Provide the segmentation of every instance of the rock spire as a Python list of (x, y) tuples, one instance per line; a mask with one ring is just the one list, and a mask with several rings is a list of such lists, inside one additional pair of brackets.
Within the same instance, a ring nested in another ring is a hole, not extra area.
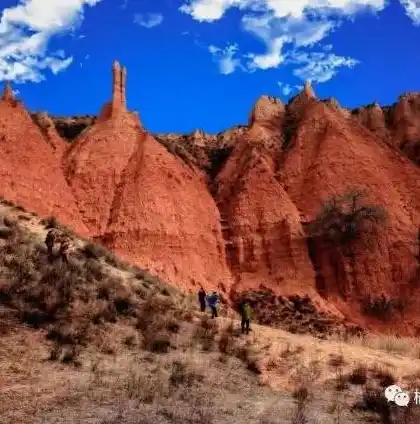
[(13, 91), (9, 82), (7, 82), (6, 84), (5, 82), (4, 90), (2, 98), (4, 100), (10, 101), (15, 100), (15, 97)]
[(126, 81), (127, 71), (125, 67), (122, 67), (118, 61), (114, 61), (112, 71), (113, 76), (112, 97), (112, 110), (126, 110)]

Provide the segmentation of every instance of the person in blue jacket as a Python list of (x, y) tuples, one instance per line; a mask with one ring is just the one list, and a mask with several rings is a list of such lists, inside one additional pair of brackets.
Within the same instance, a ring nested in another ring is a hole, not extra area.
[(219, 295), (216, 293), (218, 292), (212, 292), (211, 294), (207, 296), (207, 303), (211, 310), (212, 314), (212, 318), (214, 318), (218, 316), (217, 310), (217, 306), (219, 302)]

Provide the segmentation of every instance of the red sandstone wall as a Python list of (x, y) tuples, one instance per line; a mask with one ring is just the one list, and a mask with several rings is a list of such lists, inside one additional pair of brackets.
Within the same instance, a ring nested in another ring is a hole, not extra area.
[(35, 212), (45, 216), (53, 215), (58, 217), (62, 222), (72, 227), (82, 234), (86, 234), (87, 230), (83, 223), (74, 198), (65, 180), (59, 160), (51, 146), (47, 142), (38, 126), (34, 123), (22, 104), (7, 100), (0, 100), (0, 144), (1, 148), (0, 167), (0, 195)]
[[(371, 132), (364, 128), (353, 118), (347, 119), (320, 102), (312, 101), (301, 112), (302, 119), (299, 125), (293, 148), (287, 157), (280, 174), (280, 179), (294, 203), (309, 219), (313, 218), (324, 200), (334, 194), (341, 194), (353, 187), (365, 189), (369, 192), (369, 203), (384, 206), (389, 213), (389, 220), (385, 228), (380, 231), (377, 237), (364, 240), (356, 246), (355, 270), (339, 253), (329, 254), (323, 246), (317, 246), (318, 259), (321, 263), (321, 272), (326, 278), (326, 294), (332, 298), (337, 295), (353, 305), (352, 315), (356, 314), (360, 301), (368, 295), (376, 296), (385, 293), (388, 297), (401, 298), (404, 288), (409, 285), (418, 265), (415, 257), (417, 250), (416, 242), (417, 232), (420, 225), (420, 170), (406, 158)], [(338, 268), (333, 270), (332, 260)]]
[(230, 275), (226, 266), (225, 255), (221, 235), (219, 213), (215, 204), (208, 191), (203, 179), (180, 159), (173, 156), (149, 135), (138, 135), (136, 149), (125, 168), (120, 185), (115, 195), (104, 241), (110, 246), (126, 258), (146, 268), (185, 290), (198, 287), (201, 283), (206, 289), (230, 289), (231, 283)]
[(138, 134), (140, 130), (139, 124), (134, 117), (127, 113), (120, 113), (104, 121), (100, 121), (84, 133), (73, 143), (63, 159), (66, 175), (75, 197), (84, 221), (93, 237), (101, 235), (105, 232), (110, 218), (111, 206), (123, 172), (136, 148)]

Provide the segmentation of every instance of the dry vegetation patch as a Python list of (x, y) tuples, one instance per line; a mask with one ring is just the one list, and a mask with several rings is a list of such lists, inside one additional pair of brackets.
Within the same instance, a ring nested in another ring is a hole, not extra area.
[[(74, 424), (70, 417), (80, 417), (81, 422), (130, 424), (149, 423), (202, 423), (233, 424), (244, 421), (254, 424), (292, 423), (297, 424), (322, 422), (327, 424), (362, 423), (369, 419), (388, 424), (420, 422), (417, 410), (408, 409), (402, 413), (383, 401), (383, 388), (388, 385), (420, 381), (419, 345), (417, 341), (381, 336), (352, 337), (346, 340), (320, 339), (252, 324), (252, 335), (241, 335), (239, 321), (221, 317), (213, 319), (196, 311), (195, 298), (183, 295), (144, 271), (125, 263), (98, 244), (78, 240), (67, 265), (58, 259), (50, 263), (40, 236), (27, 230), (28, 221), (5, 217), (0, 220), (0, 319), (9, 317), (16, 326), (2, 326), (0, 372), (9, 382), (8, 393), (0, 392), (0, 401), (10, 402), (22, 389), (27, 403), (12, 402), (23, 409), (26, 419), (10, 421), (11, 412), (0, 410), (0, 421), (18, 423)], [(5, 359), (33, 354), (29, 347), (10, 343), (21, 329), (18, 322), (26, 324), (25, 333), (38, 338), (32, 343), (34, 351), (44, 344), (50, 349), (45, 357), (40, 353), (32, 358), (36, 371), (30, 373), (27, 359), (6, 364)], [(311, 311), (311, 304), (296, 298), (293, 304)], [(43, 229), (59, 223), (46, 219)], [(15, 378), (20, 383), (9, 384)]]

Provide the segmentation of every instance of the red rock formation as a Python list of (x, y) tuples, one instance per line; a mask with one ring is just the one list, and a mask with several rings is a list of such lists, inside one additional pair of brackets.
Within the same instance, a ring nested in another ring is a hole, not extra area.
[(113, 79), (112, 102), (112, 106), (115, 111), (120, 109), (125, 110), (126, 108), (126, 68), (120, 66), (120, 65), (116, 60), (113, 65)]
[(6, 83), (4, 89), (3, 95), (2, 96), (2, 100), (10, 103), (14, 103), (16, 100), (12, 89), (10, 83)]
[[(112, 69), (112, 99), (109, 103), (105, 104), (98, 118), (98, 122), (107, 121), (110, 117), (114, 117), (123, 113), (128, 114), (126, 106), (126, 79), (127, 73), (126, 68), (122, 67), (117, 61), (114, 61)], [(129, 114), (137, 121), (139, 121), (137, 112)]]
[(373, 133), (367, 130), (354, 119), (345, 118), (319, 101), (311, 101), (300, 107), (300, 118), (292, 148), (287, 155), (280, 173), (280, 180), (296, 207), (310, 220), (314, 218), (323, 201), (333, 194), (341, 194), (354, 187), (366, 189), (369, 194), (368, 202), (385, 207), (389, 215), (388, 225), (373, 238), (364, 240), (355, 249), (355, 262), (354, 266), (341, 254), (327, 250), (326, 246), (315, 246), (318, 265), (326, 283), (325, 292), (327, 298), (341, 308), (346, 315), (354, 317), (360, 309), (360, 302), (368, 296), (379, 296), (383, 293), (392, 298), (401, 299), (403, 288), (410, 284), (418, 264), (415, 257), (417, 248), (415, 239), (420, 223), (420, 170), (408, 160)]
[(65, 157), (66, 174), (75, 195), (84, 220), (92, 235), (103, 242), (126, 258), (183, 288), (190, 288), (199, 283), (208, 288), (217, 288), (220, 282), (230, 289), (230, 277), (227, 269), (222, 241), (218, 211), (209, 193), (202, 175), (171, 154), (152, 137), (143, 130), (137, 118), (125, 108), (124, 72), (119, 72), (120, 66), (113, 65), (113, 98), (96, 123), (76, 140)]
[(81, 134), (77, 140), (71, 145), (64, 158), (66, 178), (71, 186), (82, 216), (92, 236), (97, 237), (105, 232), (110, 215), (112, 203), (123, 172), (135, 150), (140, 127), (139, 123), (129, 113), (121, 113), (110, 117), (106, 120), (98, 119), (97, 123)]
[(391, 117), (391, 130), (401, 149), (403, 151), (416, 163), (420, 166), (420, 122), (419, 118), (420, 112), (420, 93), (408, 93), (408, 94), (401, 96), (396, 105), (392, 108)]
[(131, 260), (184, 289), (189, 289), (201, 284), (208, 289), (229, 290), (231, 283), (226, 264), (224, 248), (222, 241), (218, 209), (212, 199), (202, 178), (179, 159), (171, 155), (149, 135), (143, 134), (138, 137), (137, 149), (132, 156), (124, 172), (112, 206), (105, 242), (124, 257)]
[(59, 135), (56, 129), (53, 121), (46, 112), (38, 113), (30, 115), (34, 121), (40, 129), (43, 135), (45, 140), (52, 148), (57, 157), (61, 158), (67, 146), (65, 142)]
[[(160, 135), (155, 138), (144, 130), (137, 115), (126, 109), (126, 71), (116, 61), (113, 66), (112, 98), (96, 120), (90, 118), (82, 124), (83, 131), (70, 130), (70, 134), (79, 134), (59, 160), (64, 143), (58, 135), (50, 118), (44, 114), (34, 116), (35, 124), (8, 85), (0, 102), (0, 143), (3, 148), (0, 163), (1, 195), (45, 215), (54, 215), (80, 232), (86, 231), (126, 258), (186, 290), (201, 284), (207, 289), (216, 289), (235, 295), (243, 291), (269, 289), (277, 296), (307, 296), (319, 309), (383, 331), (387, 324), (364, 314), (365, 299), (380, 299), (382, 294), (404, 306), (405, 313), (393, 321), (394, 328), (407, 333), (420, 326), (418, 292), (420, 265), (418, 231), (420, 227), (420, 169), (413, 163), (419, 161), (420, 121), (420, 95), (405, 95), (392, 108), (369, 107), (350, 113), (335, 100), (319, 101), (309, 83), (287, 106), (269, 96), (260, 97), (251, 112), (248, 126), (238, 127), (218, 135), (208, 135), (198, 130), (189, 135)], [(386, 226), (364, 237), (353, 246), (352, 256), (323, 238), (308, 239), (302, 225), (314, 218), (322, 205), (332, 194), (340, 195), (353, 188), (367, 189), (367, 203), (384, 207), (389, 216)], [(413, 162), (399, 151), (399, 147)]]
[(390, 136), (389, 131), (387, 127), (386, 118), (383, 110), (377, 102), (373, 104), (359, 109), (355, 113), (360, 123), (372, 131), (381, 138), (385, 140), (389, 140)]
[(42, 215), (54, 215), (58, 217), (65, 223), (83, 234), (86, 234), (86, 228), (83, 224), (73, 197), (62, 172), (59, 161), (52, 148), (47, 142), (38, 126), (34, 123), (29, 114), (21, 103), (15, 99), (10, 87), (6, 86), (5, 92), (0, 102), (0, 144), (1, 148), (0, 171), (1, 184), (0, 189), (0, 195), (10, 200)]
[[(282, 127), (286, 108), (279, 102), (264, 96), (256, 104), (251, 114), (249, 129), (237, 143), (234, 151), (217, 178), (218, 193), (216, 197), (221, 213), (229, 264), (236, 281), (230, 295), (235, 296), (237, 292), (263, 288), (272, 290), (276, 295), (309, 295), (320, 309), (332, 311), (339, 317), (339, 312), (326, 304), (316, 291), (315, 276), (307, 251), (305, 235), (300, 222), (300, 213), (276, 178), (276, 163), (282, 143)], [(308, 85), (305, 90), (311, 91)], [(302, 95), (299, 101), (304, 100)]]
[(377, 103), (354, 110), (353, 113), (358, 119), (360, 123), (393, 146), (399, 149), (416, 164), (420, 166), (420, 124), (418, 118), (420, 114), (420, 93), (405, 93), (392, 107), (380, 107)]

